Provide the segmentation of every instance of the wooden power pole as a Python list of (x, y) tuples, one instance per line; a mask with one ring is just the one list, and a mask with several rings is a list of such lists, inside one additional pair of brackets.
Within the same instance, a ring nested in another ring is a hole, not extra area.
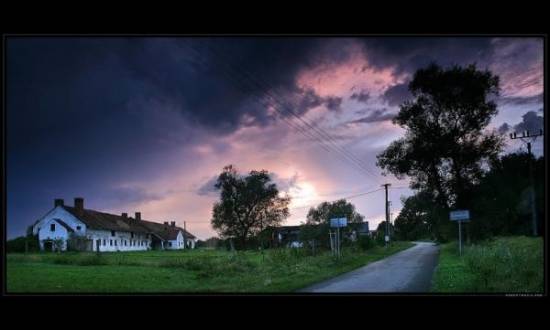
[(532, 134), (528, 131), (524, 131), (520, 137), (515, 133), (510, 133), (510, 138), (513, 139), (530, 140), (526, 143), (529, 157), (528, 161), (529, 163), (529, 169), (530, 188), (529, 190), (531, 211), (532, 217), (532, 226), (533, 236), (537, 236), (538, 232), (537, 227), (538, 227), (535, 190), (534, 176), (533, 157), (531, 146), (531, 142), (534, 142), (538, 136), (543, 136), (543, 131), (541, 128), (538, 133)]
[(389, 210), (388, 191), (388, 187), (392, 184), (387, 183), (382, 185), (385, 189), (385, 209), (386, 219), (385, 242), (385, 246), (388, 247), (389, 239), (389, 234), (390, 230), (389, 225)]

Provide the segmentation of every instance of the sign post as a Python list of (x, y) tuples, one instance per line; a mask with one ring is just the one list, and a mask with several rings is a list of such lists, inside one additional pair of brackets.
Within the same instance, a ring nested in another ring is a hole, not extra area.
[(343, 217), (341, 218), (331, 218), (330, 221), (330, 227), (335, 228), (336, 228), (335, 248), (337, 257), (340, 258), (341, 256), (341, 246), (340, 231), (339, 227), (346, 227), (347, 225), (347, 218)]
[(459, 246), (459, 251), (460, 257), (462, 254), (462, 240), (461, 223), (463, 222), (467, 222), (471, 219), (470, 218), (469, 210), (458, 210), (454, 211), (450, 211), (450, 220), (453, 221), (457, 221), (458, 223)]

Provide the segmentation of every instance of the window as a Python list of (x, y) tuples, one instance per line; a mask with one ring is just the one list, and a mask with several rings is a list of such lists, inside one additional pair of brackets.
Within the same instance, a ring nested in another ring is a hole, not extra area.
[(50, 224), (50, 231), (53, 231), (51, 232), (55, 231), (55, 224)]
[(81, 230), (81, 226), (76, 226), (76, 228), (79, 232)]
[(134, 238), (134, 234), (135, 233), (131, 232), (131, 238)]
[(106, 239), (103, 239), (103, 245), (106, 246)]
[(128, 241), (124, 240), (124, 246), (127, 246), (127, 242)]
[(111, 236), (115, 237), (113, 236), (115, 236), (115, 231), (111, 231)]
[(117, 240), (114, 240), (114, 245), (117, 246), (118, 242)]
[(172, 246), (172, 242), (169, 242), (168, 245), (170, 248)]
[(110, 246), (113, 246), (113, 240), (110, 240)]

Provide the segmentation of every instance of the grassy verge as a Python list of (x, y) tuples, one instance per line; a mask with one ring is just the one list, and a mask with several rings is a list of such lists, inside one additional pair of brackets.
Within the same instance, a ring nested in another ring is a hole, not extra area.
[(327, 253), (309, 257), (299, 250), (291, 249), (270, 250), (263, 253), (248, 251), (233, 254), (228, 252), (211, 250), (107, 253), (98, 257), (92, 254), (77, 253), (57, 254), (9, 254), (7, 262), (7, 292), (66, 292), (70, 293), (85, 292), (256, 292), (291, 292), (354, 269), (412, 246), (411, 242), (394, 242), (390, 248), (376, 247), (365, 252), (344, 250), (344, 257), (338, 262)]
[(432, 292), (469, 293), (543, 293), (543, 242), (541, 238), (516, 237), (503, 237), (466, 247), (463, 252), (463, 257), (458, 256), (457, 242), (448, 243), (441, 246), (439, 261), (435, 274), (432, 288)]

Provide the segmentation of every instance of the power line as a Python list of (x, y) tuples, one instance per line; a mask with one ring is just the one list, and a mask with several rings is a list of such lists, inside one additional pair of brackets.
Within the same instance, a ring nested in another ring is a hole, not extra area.
[[(341, 154), (354, 164), (360, 169), (378, 179), (361, 161), (345, 149), (337, 145), (331, 136), (320, 128), (314, 126), (303, 119), (293, 111), (289, 107), (268, 91), (266, 91), (266, 87), (256, 80), (244, 69), (237, 70), (233, 68), (233, 71), (237, 74), (241, 74), (241, 76), (249, 82), (251, 82), (266, 95), (274, 102), (278, 104), (284, 110), (296, 118), (305, 125), (311, 129), (316, 136), (308, 134), (308, 137), (312, 137), (316, 140), (321, 143), (325, 150), (330, 152), (327, 147)], [(292, 123), (285, 119), (285, 115), (275, 106), (272, 108), (279, 113), (288, 125), (300, 131), (302, 134), (311, 133), (305, 129), (298, 123)], [(213, 48), (206, 46), (211, 54), (216, 51)], [(199, 53), (199, 51), (193, 47), (189, 46), (194, 52)], [(223, 64), (226, 66), (229, 64), (225, 63)], [(270, 87), (273, 91), (274, 87)], [(233, 77), (229, 77), (233, 80)], [(262, 104), (260, 105), (264, 106), (266, 105)]]
[[(245, 78), (253, 83), (266, 95), (274, 102), (278, 104), (282, 109), (296, 118), (306, 126), (310, 128), (317, 136), (321, 138), (324, 143), (330, 142), (334, 148), (332, 149), (339, 152), (344, 155), (348, 159), (355, 163), (363, 170), (367, 171), (361, 164), (358, 160), (354, 159), (351, 155), (341, 148), (325, 133), (320, 129), (317, 128), (302, 118), (289, 108), (287, 104), (284, 103), (284, 101), (280, 101), (280, 99), (285, 99), (276, 93), (274, 87), (267, 87), (257, 80), (247, 71), (242, 67), (237, 69), (237, 73), (243, 74)], [(279, 111), (280, 110), (276, 107), (273, 108), (284, 118), (285, 115)], [(211, 48), (207, 48), (212, 52), (215, 52), (215, 49)], [(272, 94), (277, 94), (278, 98)]]
[[(366, 192), (353, 195), (339, 198), (332, 201), (333, 202), (343, 199), (350, 199), (366, 195), (382, 190), (384, 189), (382, 188), (378, 188), (378, 189)], [(307, 208), (313, 207), (313, 205), (307, 205), (309, 206), (305, 206), (292, 208), (290, 210), (302, 209)]]

